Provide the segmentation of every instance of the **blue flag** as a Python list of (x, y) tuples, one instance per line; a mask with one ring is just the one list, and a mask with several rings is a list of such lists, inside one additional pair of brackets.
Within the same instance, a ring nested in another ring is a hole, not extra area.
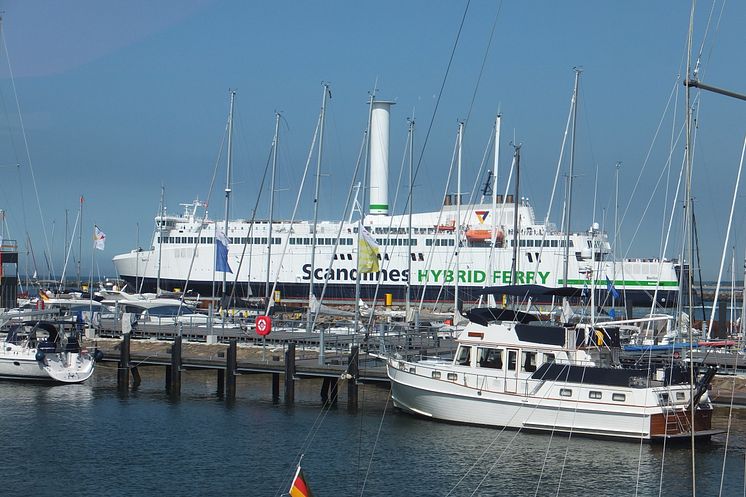
[(607, 290), (612, 296), (615, 300), (620, 298), (620, 294), (619, 293), (615, 288), (612, 283), (606, 275)]
[(611, 308), (608, 313), (609, 317), (613, 319), (616, 318), (616, 313), (614, 308)]
[(216, 252), (215, 261), (215, 270), (223, 272), (232, 273), (231, 269), (228, 262), (228, 246), (229, 242), (225, 234), (216, 227), (215, 236), (215, 254)]

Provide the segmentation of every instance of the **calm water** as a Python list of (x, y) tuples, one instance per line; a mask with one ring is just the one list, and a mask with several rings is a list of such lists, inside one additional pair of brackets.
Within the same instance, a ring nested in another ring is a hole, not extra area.
[[(303, 469), (316, 497), (361, 495), (361, 485), (367, 472), (364, 496), (448, 496), (515, 496), (660, 495), (691, 495), (690, 456), (688, 448), (667, 449), (657, 446), (535, 434), (453, 425), (414, 418), (396, 411), (387, 403), (388, 391), (371, 385), (360, 387), (361, 408), (356, 415), (346, 412), (346, 385), (340, 384), (340, 405), (323, 415), (319, 398), (320, 382), (311, 379), (298, 382), (294, 408), (272, 403), (269, 376), (239, 376), (238, 400), (230, 406), (215, 396), (215, 373), (185, 372), (181, 400), (171, 402), (163, 391), (163, 370), (142, 370), (143, 384), (126, 398), (117, 395), (114, 369), (102, 366), (88, 384), (53, 387), (0, 381), (0, 432), (4, 457), (0, 471), (0, 495), (37, 495), (124, 496), (165, 495), (278, 496), (286, 491), (300, 450), (309, 436), (313, 437), (305, 454)], [(734, 411), (722, 495), (743, 495), (746, 439), (746, 410)], [(726, 438), (720, 435), (711, 445), (697, 450), (697, 495), (718, 494)], [(728, 410), (720, 407), (716, 424), (726, 427)]]

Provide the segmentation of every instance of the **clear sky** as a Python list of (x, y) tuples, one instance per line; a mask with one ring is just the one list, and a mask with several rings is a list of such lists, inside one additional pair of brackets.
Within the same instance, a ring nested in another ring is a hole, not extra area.
[[(39, 212), (4, 49), (0, 66), (3, 117), (0, 121), (0, 208), (4, 209), (11, 238), (31, 238), (40, 274), (47, 273), (41, 254), (48, 241), (58, 275), (62, 269), (66, 210), (71, 233), (81, 196), (85, 196), (83, 267), (89, 272), (92, 224), (98, 224), (107, 234), (106, 250), (95, 255), (99, 273), (114, 276), (110, 257), (138, 246), (150, 246), (161, 184), (165, 186), (168, 212), (177, 212), (179, 203), (206, 198), (227, 121), (229, 87), (237, 89), (232, 217), (250, 217), (271, 145), (275, 110), (284, 113), (276, 216), (289, 218), (320, 107), (322, 80), (331, 83), (319, 217), (339, 220), (367, 118), (367, 97), (377, 80), (380, 97), (396, 101), (391, 122), (391, 200), (403, 152), (408, 116), (415, 114), (421, 169), (414, 192), (416, 210), (437, 210), (444, 190), (458, 121), (468, 117), (464, 145), (464, 191), (472, 186), (498, 109), (503, 114), (502, 171), (509, 169), (511, 140), (522, 144), (522, 186), (541, 219), (546, 213), (571, 98), (575, 66), (583, 67), (578, 120), (573, 228), (586, 229), (593, 220), (595, 168), (599, 168), (596, 220), (613, 233), (614, 166), (619, 160), (621, 211), (630, 205), (620, 232), (621, 246), (629, 256), (652, 257), (659, 255), (663, 209), (669, 211), (684, 147), (676, 143), (670, 175), (663, 168), (683, 120), (683, 76), (689, 13), (689, 2), (471, 1), (427, 146), (421, 150), (466, 5), (464, 1), (293, 2), (101, 0), (0, 2), (4, 33), (43, 214)], [(699, 106), (694, 185), (705, 278), (716, 277), (746, 125), (746, 102), (703, 93)], [(746, 93), (746, 4), (697, 2), (695, 50), (704, 42), (700, 79), (711, 84)], [(737, 214), (730, 243), (736, 245), (738, 274), (746, 245), (743, 215)], [(211, 218), (223, 218), (224, 160), (210, 202)], [(667, 256), (678, 256), (681, 235), (680, 222), (676, 222)], [(311, 196), (304, 194), (301, 215), (311, 217)], [(559, 225), (561, 206), (556, 202), (550, 219)], [(259, 215), (267, 216), (267, 201), (261, 200)], [(744, 212), (744, 197), (738, 197), (737, 213)]]

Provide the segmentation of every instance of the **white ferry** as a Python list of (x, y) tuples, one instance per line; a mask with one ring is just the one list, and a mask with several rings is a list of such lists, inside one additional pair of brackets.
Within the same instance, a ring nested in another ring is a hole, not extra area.
[[(387, 293), (396, 301), (405, 301), (409, 282), (411, 301), (453, 301), (456, 286), (459, 301), (476, 302), (483, 287), (514, 284), (599, 288), (599, 303), (604, 301), (608, 281), (619, 294), (616, 305), (622, 301), (648, 306), (654, 297), (660, 305), (673, 305), (678, 294), (678, 265), (672, 260), (644, 259), (613, 260), (610, 243), (596, 223), (586, 231), (565, 234), (551, 224), (538, 223), (529, 199), (495, 194), (489, 203), (462, 205), (457, 195), (446, 195), (441, 211), (412, 214), (410, 225), (409, 215), (389, 215), (387, 184), (388, 174), (388, 102), (374, 102), (371, 128), (378, 138), (370, 143), (370, 211), (362, 223), (380, 246), (380, 272), (361, 274), (361, 299), (384, 299)], [(325, 283), (324, 299), (355, 301), (357, 276), (358, 222), (261, 221), (235, 220), (228, 222), (228, 264), (235, 273), (227, 277), (229, 284), (238, 283), (236, 295), (280, 298), (309, 300), (309, 282), (318, 298)], [(160, 215), (155, 218), (156, 228), (152, 246), (113, 257), (118, 275), (140, 291), (154, 291), (158, 280), (162, 290), (187, 289), (210, 296), (215, 278), (215, 229), (223, 230), (224, 222), (205, 219), (200, 210), (203, 205), (197, 201), (184, 205), (183, 215)], [(265, 296), (266, 281), (276, 282), (276, 294)]]

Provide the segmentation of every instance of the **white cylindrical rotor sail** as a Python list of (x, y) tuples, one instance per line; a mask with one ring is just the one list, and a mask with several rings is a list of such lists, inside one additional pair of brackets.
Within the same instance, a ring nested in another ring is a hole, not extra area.
[(387, 215), (389, 210), (388, 199), (389, 148), (389, 133), (390, 107), (395, 103), (388, 101), (374, 101), (371, 116), (370, 149), (370, 197), (369, 214)]

